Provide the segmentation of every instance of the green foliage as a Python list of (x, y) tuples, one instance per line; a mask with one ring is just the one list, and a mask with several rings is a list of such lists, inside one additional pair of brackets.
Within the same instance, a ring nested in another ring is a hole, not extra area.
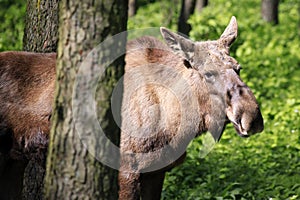
[(1, 20), (0, 27), (0, 51), (11, 50), (21, 50), (22, 48), (22, 42), (24, 29), (24, 25), (25, 9), (26, 1), (22, 0), (0, 0), (0, 22)]
[[(300, 79), (300, 39), (298, 34), (299, 16), (297, 5), (299, 0), (282, 0), (279, 9), (279, 25), (273, 26), (262, 21), (260, 17), (260, 0), (210, 0), (209, 5), (202, 13), (193, 15), (190, 20), (193, 30), (189, 33), (192, 39), (199, 40), (217, 39), (221, 34), (228, 23), (232, 15), (236, 16), (239, 24), (239, 35), (231, 50), (232, 55), (239, 61), (243, 68), (241, 75), (243, 81), (249, 85), (260, 103), (265, 123), (265, 129), (263, 133), (244, 139), (238, 137), (232, 127), (228, 126), (220, 142), (215, 145), (213, 151), (203, 158), (201, 154), (203, 147), (203, 137), (198, 138), (189, 146), (186, 161), (180, 166), (168, 173), (164, 184), (163, 199), (214, 199), (218, 200), (227, 199), (290, 199), (300, 199)], [(179, 9), (172, 13), (174, 19), (169, 24), (165, 24), (165, 10), (159, 11), (159, 7), (166, 1), (162, 1), (139, 8), (138, 15), (130, 19), (129, 28), (138, 28), (142, 26), (167, 26), (176, 31), (176, 21)]]
[[(300, 45), (299, 30), (299, 16), (297, 8), (298, 0), (282, 0), (280, 5), (279, 26), (272, 26), (260, 20), (260, 0), (209, 0), (209, 6), (200, 14), (196, 14), (189, 19), (193, 29), (190, 33), (192, 39), (199, 40), (217, 39), (228, 23), (232, 14), (237, 17), (239, 25), (239, 36), (231, 49), (232, 54), (240, 63), (243, 67), (241, 74), (242, 79), (249, 85), (260, 103), (265, 122), (265, 131), (258, 135), (253, 136), (247, 139), (242, 139), (235, 134), (233, 128), (229, 125), (221, 140), (207, 156), (203, 158), (203, 137), (197, 138), (189, 147), (186, 162), (168, 173), (164, 184), (163, 199), (214, 199), (218, 200), (227, 199), (287, 199), (291, 200), (300, 199), (300, 91), (300, 56), (299, 49)], [(25, 0), (0, 0), (0, 51), (7, 50), (21, 50), (23, 33), (25, 10)], [(151, 3), (145, 0), (140, 5), (137, 15), (128, 20), (128, 29), (165, 26), (175, 30), (180, 9), (180, 0), (169, 1), (164, 0)]]
[(146, 4), (145, 6), (141, 7), (137, 10), (137, 14), (129, 19), (128, 22), (128, 29), (146, 28), (153, 27), (158, 27), (162, 26), (167, 27), (174, 29), (176, 29), (177, 21), (179, 15), (180, 9), (180, 0), (173, 0), (169, 1), (166, 0), (162, 1), (158, 1), (151, 4)]

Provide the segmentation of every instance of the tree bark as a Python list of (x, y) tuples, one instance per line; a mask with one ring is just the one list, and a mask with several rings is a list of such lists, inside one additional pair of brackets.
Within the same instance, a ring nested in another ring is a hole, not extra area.
[[(41, 52), (45, 53), (50, 52), (56, 52), (57, 47), (58, 35), (58, 8), (59, 0), (28, 0), (27, 3), (23, 44), (23, 51)], [(24, 172), (22, 198), (26, 200), (28, 199), (33, 200), (38, 200), (43, 199), (43, 189), (45, 173), (45, 164), (46, 160), (36, 160), (33, 158), (29, 160)], [(42, 156), (46, 159), (46, 154)]]
[(194, 11), (195, 7), (195, 0), (182, 0), (180, 16), (179, 15), (178, 26), (178, 32), (182, 33), (188, 36), (191, 29), (191, 25), (187, 23), (188, 18), (189, 20), (190, 15), (192, 15)]
[(195, 10), (200, 13), (203, 9), (204, 8), (208, 5), (208, 0), (196, 0), (196, 3)]
[(135, 15), (137, 11), (137, 0), (129, 0), (128, 11), (128, 16), (130, 17)]
[(261, 5), (261, 13), (263, 20), (267, 21), (265, 22), (273, 23), (275, 25), (279, 23), (278, 16), (278, 14), (279, 0), (262, 0)]
[[(45, 183), (45, 199), (117, 199), (118, 192), (117, 179), (117, 171), (105, 166), (89, 153), (89, 148), (96, 148), (100, 145), (105, 146), (99, 139), (97, 133), (87, 131), (91, 140), (95, 144), (90, 146), (85, 144), (76, 129), (76, 122), (74, 118), (75, 109), (72, 105), (72, 101), (78, 97), (84, 97), (86, 91), (81, 89), (82, 94), (73, 97), (74, 86), (76, 82), (76, 74), (78, 73), (80, 64), (86, 57), (90, 51), (106, 38), (122, 31), (126, 30), (128, 12), (127, 14), (128, 0), (97, 0), (99, 1), (88, 0), (74, 1), (62, 0), (60, 6), (60, 19), (57, 70), (57, 81), (55, 103), (52, 116), (52, 127), (50, 136)], [(123, 73), (124, 58), (122, 56), (106, 69), (105, 76), (97, 83), (100, 85), (97, 89), (96, 100), (97, 98), (97, 110), (98, 118), (101, 118), (101, 126), (104, 131), (109, 134), (117, 145), (119, 142), (119, 131), (112, 119), (110, 104), (110, 95), (115, 84)], [(93, 76), (99, 76), (93, 71), (97, 66), (92, 65), (100, 59), (99, 54), (95, 54), (90, 65), (84, 66), (84, 71), (88, 72)], [(125, 51), (125, 41), (112, 41), (113, 51)], [(108, 49), (100, 53), (110, 53)], [(81, 104), (78, 109), (86, 105)]]
[(59, 0), (27, 0), (27, 11), (25, 21), (25, 29), (23, 41), (23, 48), (25, 51), (44, 52), (56, 52), (58, 37), (57, 39), (58, 23), (58, 4)]

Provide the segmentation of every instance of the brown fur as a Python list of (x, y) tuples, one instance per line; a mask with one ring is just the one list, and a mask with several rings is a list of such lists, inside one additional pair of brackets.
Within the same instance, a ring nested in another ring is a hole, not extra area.
[[(237, 36), (237, 25), (234, 17), (219, 40), (206, 42), (193, 42), (162, 28), (162, 33), (167, 45), (152, 37), (143, 37), (128, 43), (127, 48), (122, 111), (121, 156), (119, 179), (120, 190), (119, 195), (121, 200), (132, 199), (159, 199), (165, 174), (166, 171), (183, 162), (187, 145), (196, 136), (206, 131), (210, 131), (217, 140), (219, 138), (229, 120), (233, 123), (238, 134), (245, 137), (263, 130), (263, 120), (256, 100), (250, 89), (243, 83), (238, 74), (239, 66), (236, 60), (229, 56), (229, 46)], [(55, 81), (55, 54), (43, 54), (23, 52), (5, 52), (0, 54), (0, 151), (7, 153), (14, 159), (33, 158), (43, 160), (47, 150)]]
[(230, 23), (219, 40), (204, 42), (193, 42), (165, 29), (161, 29), (162, 34), (168, 46), (155, 38), (146, 36), (129, 42), (127, 46), (126, 63), (124, 79), (124, 92), (122, 104), (121, 160), (119, 178), (120, 189), (119, 198), (123, 200), (144, 199), (159, 199), (165, 172), (184, 161), (185, 150), (190, 141), (196, 136), (206, 131), (210, 131), (217, 140), (220, 136), (229, 120), (234, 124), (238, 134), (245, 137), (263, 130), (263, 120), (257, 102), (251, 91), (241, 80), (238, 74), (239, 64), (235, 59), (229, 56), (229, 46), (237, 36), (237, 25), (234, 17)]
[[(185, 86), (191, 86), (193, 81), (198, 81), (202, 82), (202, 77), (196, 74), (192, 71), (185, 71), (185, 67), (182, 59), (176, 55), (165, 45), (158, 40), (150, 37), (144, 37), (128, 43), (127, 50), (124, 85), (125, 83), (123, 105), (129, 105), (123, 107), (122, 114), (123, 120), (121, 138), (121, 152), (128, 152), (142, 153), (159, 151), (164, 145), (169, 144), (178, 132), (178, 127), (180, 126), (181, 112), (180, 103), (168, 89), (163, 86), (155, 85), (155, 82), (159, 83), (159, 80), (154, 77), (161, 77), (166, 79), (165, 85), (173, 85), (175, 90), (177, 81), (183, 76), (187, 77), (186, 81), (190, 82)], [(159, 199), (165, 171), (184, 161), (184, 155), (177, 162), (165, 167), (160, 172), (148, 173), (141, 176), (137, 171), (147, 168), (149, 163), (138, 163), (138, 158), (132, 158), (129, 160), (124, 157), (121, 164), (119, 180), (120, 186), (120, 199), (138, 199), (140, 194), (145, 199)], [(205, 113), (198, 116), (191, 116), (191, 131), (187, 138), (192, 138), (194, 134), (198, 134), (207, 130), (204, 118), (199, 119), (200, 116), (204, 117)], [(140, 88), (137, 88), (131, 96), (126, 96), (128, 89), (130, 92), (132, 86), (145, 81), (145, 79), (152, 83)], [(172, 66), (178, 72), (170, 80), (168, 70), (164, 70), (163, 66), (160, 67), (157, 63), (168, 66)], [(197, 103), (202, 104), (206, 113), (210, 110), (208, 106), (205, 106), (207, 99), (206, 95), (201, 95)], [(158, 152), (152, 159), (164, 159)], [(185, 143), (186, 138), (178, 138), (178, 143)], [(170, 119), (167, 123), (163, 123), (165, 118)], [(189, 101), (190, 96), (185, 96), (186, 101)], [(138, 127), (147, 127), (141, 131)], [(154, 111), (149, 116), (149, 110)], [(131, 169), (137, 173), (130, 173)], [(193, 124), (193, 120), (199, 121)], [(198, 110), (199, 114), (203, 111)], [(187, 79), (191, 77), (195, 79)], [(138, 132), (134, 129), (137, 128)]]
[[(20, 159), (25, 158), (34, 154), (38, 157), (43, 156), (44, 153), (38, 151), (45, 151), (48, 143), (48, 137), (50, 125), (50, 121), (54, 91), (55, 77), (55, 61), (56, 54), (42, 54), (23, 52), (4, 52), (0, 54), (0, 107), (1, 131), (0, 144), (5, 143), (11, 143), (11, 149), (7, 149), (13, 158)], [(45, 158), (36, 158), (40, 160)]]

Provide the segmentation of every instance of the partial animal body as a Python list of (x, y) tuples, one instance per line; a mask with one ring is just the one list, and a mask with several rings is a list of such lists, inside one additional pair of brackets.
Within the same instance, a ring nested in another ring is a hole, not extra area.
[(43, 54), (24, 52), (4, 52), (0, 54), (0, 151), (9, 153), (12, 158), (17, 159), (25, 159), (29, 157), (35, 157), (44, 160), (44, 157), (48, 142), (48, 138), (50, 127), (50, 120), (52, 109), (52, 103), (54, 94), (55, 78), (56, 54), (52, 53), (48, 54)]
[(166, 171), (184, 161), (186, 147), (193, 138), (206, 131), (210, 132), (217, 141), (220, 137), (227, 123), (232, 122), (239, 136), (246, 137), (263, 130), (263, 119), (255, 98), (248, 86), (239, 77), (240, 66), (236, 60), (229, 55), (229, 48), (237, 36), (237, 23), (235, 18), (233, 17), (225, 31), (217, 41), (195, 42), (161, 27), (161, 33), (166, 43), (152, 37), (143, 37), (129, 42), (127, 46), (126, 63), (124, 79), (124, 93), (122, 107), (121, 160), (121, 165), (119, 175), (120, 190), (119, 195), (120, 199), (160, 199), (163, 182)]
[[(229, 47), (237, 36), (237, 20), (233, 17), (225, 31), (218, 40), (203, 42), (194, 42), (164, 28), (160, 29), (165, 42), (146, 36), (129, 42), (127, 46), (126, 63), (124, 79), (124, 92), (122, 106), (121, 159), (120, 163), (119, 182), (120, 187), (119, 198), (123, 200), (136, 199), (159, 199), (166, 171), (183, 162), (187, 145), (195, 137), (206, 131), (212, 133), (216, 140), (220, 138), (227, 123), (232, 122), (239, 136), (246, 137), (263, 130), (263, 119), (255, 98), (251, 91), (239, 76), (240, 66), (236, 60), (229, 55)], [(34, 159), (45, 160), (49, 134), (56, 75), (55, 69), (56, 55), (21, 52), (5, 52), (0, 54), (0, 151), (15, 159)]]

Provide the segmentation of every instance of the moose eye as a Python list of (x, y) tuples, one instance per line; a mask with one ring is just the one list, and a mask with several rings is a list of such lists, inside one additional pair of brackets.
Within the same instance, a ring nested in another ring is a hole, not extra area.
[(188, 69), (192, 68), (192, 67), (189, 61), (185, 60), (184, 59), (184, 64)]
[(206, 72), (205, 71), (204, 77), (205, 75), (205, 79), (209, 82), (214, 82), (215, 78), (215, 73), (210, 71)]

